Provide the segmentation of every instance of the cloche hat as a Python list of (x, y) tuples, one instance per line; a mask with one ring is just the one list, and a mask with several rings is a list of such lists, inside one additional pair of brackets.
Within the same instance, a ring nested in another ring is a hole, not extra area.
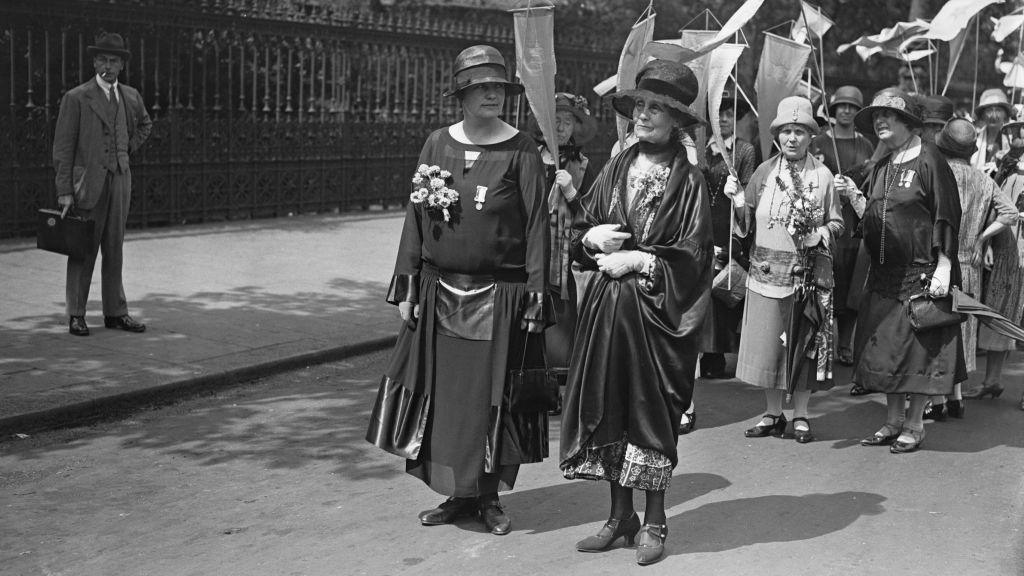
[(812, 104), (807, 98), (799, 96), (789, 96), (781, 100), (778, 105), (776, 115), (770, 125), (770, 131), (774, 136), (783, 127), (789, 124), (798, 124), (804, 126), (813, 134), (819, 133), (819, 127), (812, 111)]
[(661, 102), (683, 117), (687, 126), (706, 123), (690, 107), (696, 98), (699, 90), (697, 78), (691, 69), (686, 65), (673, 61), (661, 59), (655, 59), (645, 65), (638, 73), (636, 79), (636, 88), (611, 95), (611, 103), (616, 112), (626, 118), (632, 118), (636, 97)]
[(85, 49), (90, 57), (94, 57), (98, 54), (110, 54), (118, 56), (126, 60), (130, 58), (131, 54), (127, 48), (124, 40), (121, 35), (114, 33), (103, 33), (97, 37), (95, 45), (90, 45)]
[(523, 85), (508, 81), (504, 58), (496, 48), (488, 45), (475, 45), (465, 49), (457, 55), (453, 67), (453, 79), (452, 86), (443, 93), (444, 97), (452, 96), (473, 85), (485, 83), (497, 83), (505, 85), (507, 94), (519, 94), (523, 92)]
[(829, 111), (830, 115), (834, 115), (835, 107), (841, 104), (846, 104), (851, 105), (858, 109), (863, 108), (863, 93), (855, 86), (848, 85), (839, 87), (832, 96), (829, 101)]
[(1003, 125), (1002, 130), (1012, 130), (1017, 128), (1024, 127), (1024, 105), (1018, 105), (1015, 107), (1017, 111), (1015, 118), (1011, 121)]
[(897, 114), (911, 127), (918, 127), (922, 125), (920, 113), (920, 104), (918, 100), (897, 87), (890, 87), (882, 90), (875, 95), (870, 105), (858, 111), (854, 120), (856, 126), (862, 133), (874, 133), (873, 126), (873, 116), (875, 112), (883, 110), (891, 111)]
[(1013, 111), (1006, 94), (1001, 88), (992, 88), (986, 90), (981, 94), (978, 105), (975, 110), (975, 118), (981, 119), (984, 109), (995, 106), (999, 107), (1005, 110), (1008, 118), (1014, 116)]
[(930, 95), (923, 98), (922, 105), (922, 123), (929, 124), (945, 125), (954, 115), (954, 104), (952, 100), (942, 95)]
[(973, 125), (970, 121), (960, 118), (954, 118), (947, 122), (941, 131), (936, 134), (935, 139), (938, 148), (949, 157), (969, 160), (978, 149), (977, 144), (977, 134)]

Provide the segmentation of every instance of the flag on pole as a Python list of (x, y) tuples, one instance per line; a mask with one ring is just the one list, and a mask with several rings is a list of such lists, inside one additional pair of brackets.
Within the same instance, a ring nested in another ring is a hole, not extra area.
[(835, 24), (833, 20), (824, 15), (819, 8), (801, 0), (801, 12), (791, 30), (791, 38), (797, 42), (805, 42), (809, 38), (815, 39), (823, 37), (826, 32)]
[(731, 174), (735, 175), (735, 170), (730, 155), (725, 153), (726, 147), (721, 133), (720, 118), (720, 110), (725, 88), (732, 71), (744, 49), (745, 45), (728, 43), (721, 45), (711, 52), (707, 65), (707, 92), (709, 100), (707, 108), (710, 116), (710, 124), (713, 136)]
[(948, 65), (946, 79), (941, 94), (945, 95), (947, 89), (955, 72), (957, 65), (962, 54), (969, 28), (965, 27), (949, 42), (950, 56), (950, 61)]
[(746, 0), (733, 14), (713, 38), (707, 41), (698, 48), (698, 52), (709, 52), (718, 46), (732, 39), (734, 34), (738, 32), (756, 13), (765, 0)]
[(811, 52), (811, 47), (770, 33), (765, 33), (765, 40), (755, 84), (755, 90), (758, 96), (758, 118), (760, 142), (764, 159), (771, 155), (772, 145), (772, 137), (770, 131), (770, 125), (776, 115), (778, 103), (784, 98), (797, 93), (801, 76)]
[[(708, 95), (707, 84), (708, 80), (707, 71), (711, 53), (704, 53), (690, 60), (686, 64), (694, 73), (698, 81), (698, 94), (691, 107), (700, 118), (707, 120), (705, 112)], [(696, 50), (715, 38), (718, 32), (713, 30), (691, 30), (683, 29), (681, 33), (679, 43), (684, 49)], [(705, 126), (699, 125), (694, 130), (694, 141), (697, 158), (700, 165), (704, 166), (707, 140), (707, 130)]]
[[(514, 28), (516, 55), (516, 74), (521, 80), (531, 111), (537, 121), (549, 150), (558, 151), (558, 145), (555, 126), (555, 86), (554, 79), (556, 70), (553, 41), (553, 7), (539, 7), (514, 11)], [(557, 153), (554, 153), (555, 159), (557, 169)]]
[[(617, 78), (616, 89), (620, 92), (636, 88), (636, 75), (647, 60), (642, 49), (652, 40), (656, 14), (648, 7), (648, 15), (633, 25), (627, 37), (621, 53), (617, 70)], [(624, 144), (628, 128), (629, 121), (616, 116), (617, 131), (620, 144)]]
[(1018, 54), (1004, 76), (1003, 85), (1007, 87), (1018, 88), (1024, 88), (1024, 54)]
[(1024, 15), (1020, 14), (1012, 14), (1004, 17), (997, 20), (993, 18), (994, 28), (992, 35), (992, 39), (997, 43), (1001, 43), (1011, 34), (1017, 31), (1024, 23)]
[(925, 33), (929, 30), (929, 23), (920, 19), (910, 22), (900, 22), (889, 28), (885, 28), (878, 33), (873, 35), (862, 36), (851, 42), (841, 45), (837, 49), (837, 53), (841, 54), (851, 48), (855, 48), (859, 56), (865, 61), (871, 56), (879, 53), (887, 56), (904, 59), (900, 52), (900, 48), (906, 40), (918, 35)]
[(990, 5), (1004, 2), (1006, 0), (948, 0), (932, 20), (929, 31), (925, 34), (926, 38), (948, 41), (953, 40), (962, 29), (966, 28), (971, 18)]

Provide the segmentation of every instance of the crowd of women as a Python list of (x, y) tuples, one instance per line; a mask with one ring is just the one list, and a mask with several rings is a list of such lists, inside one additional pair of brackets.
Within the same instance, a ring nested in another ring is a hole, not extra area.
[[(765, 389), (766, 414), (744, 434), (749, 437), (781, 436), (788, 430), (783, 403), (793, 401), (792, 437), (802, 444), (814, 440), (807, 414), (811, 393), (832, 387), (831, 357), (853, 365), (854, 393), (885, 392), (888, 410), (884, 425), (861, 444), (889, 446), (893, 453), (913, 452), (923, 443), (925, 409), (964, 412), (957, 387), (973, 366), (975, 345), (996, 352), (978, 397), (999, 394), (998, 369), (1014, 342), (969, 323), (944, 321), (940, 304), (956, 287), (980, 297), (990, 292), (995, 306), (1020, 322), (1020, 286), (1019, 235), (1003, 239), (1003, 228), (1018, 226), (1024, 162), (1002, 171), (1003, 190), (969, 164), (977, 135), (971, 123), (945, 120), (935, 136), (926, 131), (920, 100), (896, 88), (883, 90), (865, 107), (859, 89), (841, 87), (827, 105), (834, 122), (823, 134), (810, 101), (794, 95), (780, 102), (770, 129), (778, 152), (757, 166), (755, 148), (735, 135), (735, 121), (746, 105), (725, 98), (722, 108), (721, 137), (697, 152), (693, 129), (705, 123), (693, 104), (699, 97), (698, 81), (687, 65), (653, 59), (636, 76), (636, 88), (613, 94), (610, 105), (633, 126), (628, 143), (601, 168), (580, 151), (596, 130), (585, 97), (556, 94), (557, 151), (501, 120), (506, 98), (523, 90), (508, 80), (504, 59), (495, 48), (476, 45), (457, 55), (449, 96), (459, 99), (463, 120), (429, 135), (419, 158), (388, 301), (397, 305), (404, 323), (378, 392), (367, 436), (377, 446), (407, 458), (407, 471), (448, 499), (418, 516), (423, 525), (449, 524), (462, 517), (479, 517), (490, 532), (505, 535), (512, 527), (497, 494), (513, 488), (520, 465), (548, 457), (548, 412), (561, 415), (559, 465), (565, 478), (608, 481), (610, 517), (598, 533), (575, 544), (580, 552), (604, 551), (620, 539), (636, 546), (636, 561), (643, 566), (660, 560), (668, 534), (664, 499), (678, 461), (676, 439), (696, 426), (693, 393), (695, 378), (723, 376), (725, 353), (737, 352), (736, 378)], [(793, 362), (792, 316), (809, 296), (820, 316), (808, 338), (809, 360)], [(995, 255), (986, 287), (980, 280), (990, 245)], [(922, 320), (902, 311), (916, 298), (924, 304)], [(643, 520), (634, 509), (633, 490), (644, 491)], [(540, 403), (529, 395), (538, 389), (548, 394)], [(862, 134), (877, 136), (877, 150)]]

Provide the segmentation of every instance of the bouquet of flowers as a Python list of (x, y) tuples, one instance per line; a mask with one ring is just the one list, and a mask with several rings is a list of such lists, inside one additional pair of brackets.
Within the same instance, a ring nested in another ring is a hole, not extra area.
[(776, 175), (776, 185), (787, 194), (788, 209), (785, 214), (772, 215), (769, 221), (770, 226), (777, 225), (784, 226), (793, 238), (801, 238), (815, 232), (823, 220), (824, 214), (824, 208), (814, 193), (813, 185), (805, 185), (795, 164), (789, 164), (788, 169), (793, 185), (792, 189), (787, 186), (780, 175)]
[(417, 169), (412, 179), (415, 189), (410, 195), (410, 201), (416, 204), (426, 203), (428, 209), (442, 214), (445, 222), (449, 222), (451, 215), (449, 210), (459, 199), (459, 193), (446, 185), (452, 174), (436, 165), (429, 166), (422, 163)]

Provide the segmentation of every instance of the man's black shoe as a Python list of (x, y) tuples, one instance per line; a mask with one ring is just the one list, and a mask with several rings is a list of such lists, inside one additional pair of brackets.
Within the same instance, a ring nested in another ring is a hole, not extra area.
[(114, 317), (104, 316), (104, 324), (106, 328), (115, 328), (130, 332), (140, 333), (146, 331), (146, 326), (130, 317), (128, 314), (122, 316)]
[(90, 332), (83, 316), (70, 316), (69, 325), (69, 333), (78, 336), (88, 336)]

